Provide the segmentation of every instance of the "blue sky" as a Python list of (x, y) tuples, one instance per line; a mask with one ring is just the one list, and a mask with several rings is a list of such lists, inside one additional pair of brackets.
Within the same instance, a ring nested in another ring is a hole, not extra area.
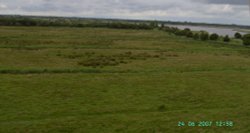
[(250, 25), (250, 17), (249, 13), (248, 0), (0, 0), (0, 14), (8, 14), (31, 15), (61, 16), (93, 17), (104, 18), (140, 19), (163, 20), (182, 21), (203, 22), (214, 23), (239, 24)]

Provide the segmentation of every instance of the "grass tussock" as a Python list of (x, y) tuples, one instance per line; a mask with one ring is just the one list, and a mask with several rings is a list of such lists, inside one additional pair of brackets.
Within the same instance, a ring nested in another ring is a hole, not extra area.
[(136, 60), (145, 60), (153, 58), (160, 58), (160, 55), (156, 54), (153, 55), (145, 52), (141, 53), (133, 53), (130, 51), (124, 53), (109, 55), (94, 55), (96, 54), (92, 52), (88, 53), (85, 53), (85, 55), (70, 55), (71, 58), (86, 57), (87, 59), (78, 62), (78, 65), (89, 67), (98, 67), (113, 66), (117, 66), (122, 64), (126, 64)]

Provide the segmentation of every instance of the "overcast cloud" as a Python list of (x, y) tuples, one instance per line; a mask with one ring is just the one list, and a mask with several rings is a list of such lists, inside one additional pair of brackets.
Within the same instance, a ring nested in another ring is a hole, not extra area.
[(10, 14), (33, 15), (70, 16), (87, 17), (110, 18), (135, 19), (167, 20), (178, 21), (208, 22), (211, 23), (224, 23), (233, 24), (231, 23), (250, 25), (250, 17), (249, 13), (248, 0), (0, 0), (0, 14)]

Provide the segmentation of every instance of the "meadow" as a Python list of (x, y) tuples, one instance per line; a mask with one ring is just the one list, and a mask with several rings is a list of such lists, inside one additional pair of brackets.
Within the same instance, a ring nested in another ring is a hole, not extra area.
[[(228, 43), (220, 41), (201, 41), (177, 36), (158, 30), (143, 30), (96, 28), (50, 27), (22, 27), (0, 26), (0, 133), (7, 133), (116, 133), (237, 133), (250, 133), (250, 126), (250, 48), (242, 45), (242, 41), (235, 39)], [(179, 127), (177, 123), (192, 121), (196, 122), (205, 121), (234, 121), (234, 126), (188, 127), (190, 126)]]

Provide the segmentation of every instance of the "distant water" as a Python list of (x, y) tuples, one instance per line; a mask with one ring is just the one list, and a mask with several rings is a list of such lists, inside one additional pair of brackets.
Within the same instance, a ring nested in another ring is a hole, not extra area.
[[(193, 31), (206, 31), (210, 33), (210, 34), (214, 33), (218, 33), (217, 34), (222, 36), (229, 35), (230, 37), (234, 37), (234, 35), (237, 31), (235, 29), (220, 27), (213, 27), (199, 26), (183, 25), (165, 25), (171, 27), (176, 27), (180, 29), (183, 29), (187, 28), (191, 29)], [(238, 32), (242, 34), (247, 34), (244, 32)]]

